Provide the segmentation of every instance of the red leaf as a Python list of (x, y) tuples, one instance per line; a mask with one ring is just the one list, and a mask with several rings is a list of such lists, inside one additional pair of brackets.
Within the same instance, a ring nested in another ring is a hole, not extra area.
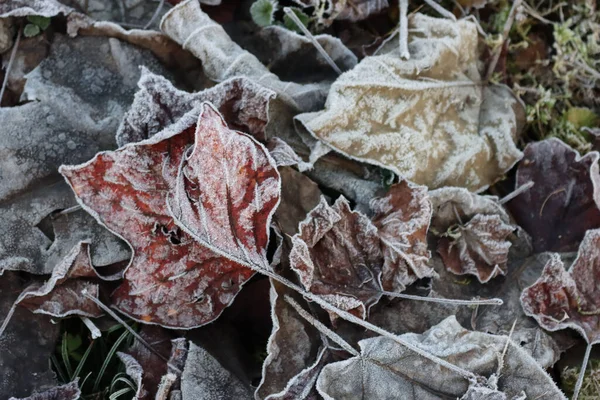
[[(115, 151), (100, 153), (86, 164), (61, 169), (83, 206), (103, 224), (127, 241), (134, 251), (134, 255), (125, 273), (125, 281), (113, 294), (113, 301), (120, 310), (138, 321), (180, 328), (198, 327), (216, 319), (233, 300), (242, 286), (255, 272), (231, 260), (243, 254), (264, 255), (268, 237), (267, 225), (279, 197), (279, 176), (264, 148), (245, 134), (229, 130), (216, 110), (207, 102), (188, 114), (164, 131), (145, 141), (125, 146)], [(190, 209), (202, 212), (203, 223), (195, 228), (207, 228), (207, 241), (212, 247), (200, 244), (176, 225), (167, 205), (167, 198), (180, 200), (173, 207), (179, 210), (184, 207), (186, 217), (198, 219), (199, 215), (190, 215)], [(258, 203), (265, 191), (272, 200)], [(271, 187), (258, 179), (269, 176)], [(192, 154), (186, 157), (189, 146), (195, 143)], [(242, 251), (237, 244), (248, 246)], [(227, 230), (235, 227), (235, 235)], [(260, 205), (257, 214), (251, 211)], [(235, 254), (226, 253), (231, 248)]]
[(525, 289), (521, 296), (521, 304), (526, 314), (535, 318), (540, 325), (547, 330), (554, 331), (570, 328), (577, 330), (586, 340), (590, 344), (600, 343), (600, 290), (597, 284), (600, 278), (600, 230), (590, 230), (586, 234), (581, 244), (577, 257), (568, 273), (558, 254), (552, 254), (539, 279), (531, 286)]

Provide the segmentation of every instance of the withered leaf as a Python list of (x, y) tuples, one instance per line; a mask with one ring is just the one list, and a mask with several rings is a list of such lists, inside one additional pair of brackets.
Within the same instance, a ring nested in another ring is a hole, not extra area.
[(317, 15), (319, 24), (330, 25), (335, 20), (348, 20), (354, 22), (366, 19), (371, 15), (380, 12), (389, 6), (388, 0), (327, 0), (324, 5), (317, 0), (296, 0), (294, 1), (308, 7), (316, 7), (319, 11)]
[[(60, 168), (84, 208), (103, 224), (129, 243), (135, 253), (125, 273), (125, 280), (113, 294), (113, 301), (119, 309), (136, 320), (172, 327), (189, 328), (205, 324), (215, 319), (233, 300), (243, 284), (253, 275), (253, 271), (233, 261), (234, 257), (250, 255), (255, 259), (265, 254), (270, 216), (279, 199), (279, 176), (264, 147), (248, 136), (228, 129), (219, 113), (208, 103), (204, 103), (162, 132), (145, 141), (127, 145), (115, 151), (100, 153), (85, 165)], [(183, 210), (187, 227), (191, 221), (198, 222), (196, 229), (207, 235), (204, 242), (214, 247), (203, 246), (176, 224), (167, 204), (168, 197), (180, 217)], [(186, 154), (193, 144), (192, 153)], [(195, 210), (201, 214), (189, 214)]]
[(427, 248), (427, 233), (431, 218), (432, 208), (428, 196), (426, 187), (416, 185), (406, 180), (402, 181), (390, 187), (387, 194), (383, 197), (373, 199), (370, 203), (370, 208), (374, 214), (372, 218), (373, 224), (377, 227), (382, 245), (384, 260), (381, 279), (385, 291), (401, 291), (418, 279), (429, 277), (434, 273), (432, 268), (428, 264), (430, 254)]
[(447, 269), (457, 275), (474, 274), (482, 284), (497, 276), (506, 274), (509, 250), (511, 243), (506, 239), (516, 228), (504, 223), (500, 217), (496, 215), (489, 216), (477, 214), (464, 226), (458, 225), (452, 231), (447, 233), (439, 240), (437, 250), (440, 254)]
[(176, 89), (169, 80), (159, 75), (154, 74), (143, 67), (138, 85), (139, 89), (135, 96), (131, 109), (126, 114), (117, 132), (117, 142), (120, 146), (147, 139), (174, 123), (185, 114), (205, 101), (209, 101), (217, 107), (231, 128), (240, 130), (251, 134), (260, 140), (265, 140), (265, 127), (268, 121), (267, 113), (269, 102), (276, 94), (272, 91), (244, 78), (231, 79), (206, 90), (195, 93), (189, 93)]
[(348, 157), (386, 168), (402, 177), (431, 188), (447, 186), (465, 187), (473, 191), (481, 191), (496, 181), (523, 156), (514, 143), (518, 135), (518, 120), (523, 108), (506, 87), (481, 85), (481, 76), (478, 71), (477, 30), (475, 24), (462, 19), (457, 22), (415, 14), (409, 19), (410, 61), (399, 58), (397, 42), (384, 46), (378, 55), (364, 58), (354, 69), (340, 76), (331, 87), (324, 111), (302, 114), (296, 117), (315, 137)]
[(8, 400), (77, 400), (81, 397), (81, 392), (78, 386), (78, 379), (74, 381), (67, 384), (55, 387), (42, 392), (38, 392), (33, 394), (28, 397), (24, 398), (18, 398), (12, 397)]
[[(445, 399), (462, 397), (468, 390), (470, 385), (467, 379), (455, 372), (435, 364), (387, 338), (377, 337), (359, 341), (361, 352), (359, 356), (325, 366), (317, 380), (317, 390), (326, 399), (380, 399), (389, 398), (390, 393), (402, 394), (402, 399)], [(548, 374), (527, 353), (505, 336), (497, 336), (465, 330), (452, 315), (423, 334), (408, 333), (400, 336), (421, 349), (448, 361), (459, 367), (493, 380), (499, 367), (500, 355), (508, 344), (498, 388), (508, 396), (518, 396), (524, 391), (529, 399), (544, 396), (555, 399), (566, 399)]]
[(599, 153), (594, 151), (583, 156), (558, 139), (551, 138), (543, 141), (528, 144), (524, 151), (525, 156), (518, 166), (516, 180), (516, 189), (533, 180), (534, 186), (507, 203), (507, 207), (519, 225), (531, 235), (535, 252), (552, 251), (566, 252), (576, 250), (586, 231), (600, 227), (600, 174), (598, 165)]
[(545, 266), (542, 274), (536, 282), (524, 290), (521, 296), (521, 303), (526, 314), (533, 317), (544, 329), (555, 331), (570, 328), (579, 332), (589, 344), (600, 343), (600, 297), (598, 293), (597, 278), (600, 271), (600, 230), (588, 230), (581, 244), (577, 256), (568, 273), (558, 254), (552, 254)]

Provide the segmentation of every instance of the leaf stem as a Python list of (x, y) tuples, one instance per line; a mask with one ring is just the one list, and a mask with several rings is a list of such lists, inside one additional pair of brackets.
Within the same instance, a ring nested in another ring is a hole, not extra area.
[(399, 0), (400, 17), (399, 22), (399, 45), (400, 57), (406, 60), (410, 59), (410, 54), (408, 50), (408, 19), (407, 15), (408, 11), (408, 0)]
[(434, 0), (425, 0), (423, 1), (427, 4), (437, 12), (444, 17), (453, 20), (451, 21), (455, 21), (457, 20), (454, 14), (444, 8)]
[(592, 344), (588, 343), (580, 371), (577, 382), (576, 383), (573, 395), (572, 400), (577, 400), (580, 391), (582, 387), (584, 378), (592, 347)]
[(498, 306), (504, 304), (502, 299), (498, 298), (484, 299), (474, 299), (468, 300), (452, 299), (429, 297), (425, 297), (392, 292), (383, 291), (379, 292), (386, 296), (398, 298), (443, 304), (466, 305), (466, 306), (479, 305), (494, 305)]
[(14, 44), (11, 53), (8, 64), (5, 71), (5, 75), (0, 92), (0, 106), (6, 88), (7, 86), (10, 73), (15, 57), (16, 59), (16, 54), (20, 41), (22, 33), (22, 27), (20, 27)]
[(503, 198), (499, 200), (499, 204), (503, 205), (528, 190), (532, 188), (535, 184), (533, 181), (530, 181), (522, 185), (517, 188), (512, 192), (503, 197)]

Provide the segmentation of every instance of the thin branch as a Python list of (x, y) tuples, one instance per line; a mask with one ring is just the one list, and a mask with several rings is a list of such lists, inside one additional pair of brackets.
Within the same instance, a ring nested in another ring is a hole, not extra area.
[(90, 331), (92, 339), (96, 339), (101, 337), (102, 336), (101, 332), (93, 322), (87, 317), (80, 317), (82, 321)]
[(532, 188), (535, 184), (533, 181), (530, 181), (522, 185), (517, 188), (512, 192), (503, 197), (503, 198), (499, 200), (499, 204), (503, 205), (528, 190)]
[(144, 25), (143, 29), (148, 29), (154, 22), (157, 18), (164, 5), (165, 0), (160, 0), (160, 1), (154, 13), (149, 21)]
[(499, 377), (504, 366), (505, 357), (508, 350), (509, 345), (510, 345), (512, 335), (513, 335), (515, 327), (516, 327), (517, 319), (515, 319), (512, 325), (511, 329), (507, 338), (506, 343), (501, 356), (500, 359), (496, 374)]
[(457, 20), (454, 14), (444, 8), (434, 0), (425, 0), (423, 1), (427, 4), (442, 16), (446, 18), (450, 19), (453, 21), (457, 21)]
[(379, 292), (387, 296), (391, 297), (398, 298), (428, 302), (444, 304), (461, 305), (469, 306), (476, 305), (494, 305), (499, 306), (504, 304), (502, 299), (497, 298), (485, 299), (474, 299), (468, 300), (452, 299), (429, 297), (425, 297), (392, 292), (383, 291)]
[(284, 7), (284, 12), (297, 26), (306, 36), (321, 55), (331, 67), (334, 71), (340, 75), (343, 73), (333, 60), (316, 39), (312, 34), (304, 25), (300, 20), (296, 14), (288, 7)]
[(288, 295), (284, 295), (284, 300), (289, 304), (308, 322), (327, 337), (337, 344), (343, 349), (354, 356), (360, 356), (359, 352), (355, 349), (341, 337), (339, 335), (328, 328), (322, 323), (315, 318), (298, 304), (293, 298)]
[(502, 52), (505, 43), (507, 39), (508, 41), (509, 34), (515, 19), (518, 7), (520, 6), (523, 0), (514, 0), (513, 4), (506, 21), (501, 36), (502, 39), (501, 44), (494, 53), (492, 60), (488, 66), (488, 69), (486, 75), (486, 80), (489, 80), (493, 73), (496, 67)]
[(16, 54), (20, 41), (22, 33), (22, 26), (18, 32), (17, 37), (13, 46), (7, 67), (5, 71), (5, 75), (0, 92), (0, 106), (7, 86), (10, 73)]
[(18, 302), (20, 299), (20, 297), (15, 300), (15, 301), (11, 307), (2, 324), (0, 327), (0, 336), (1, 338), (3, 334), (16, 309)]
[(580, 391), (582, 387), (586, 369), (587, 369), (587, 365), (589, 361), (590, 353), (591, 353), (592, 345), (588, 343), (580, 371), (574, 390), (572, 400), (577, 400)]
[(400, 57), (407, 60), (411, 57), (408, 49), (408, 19), (407, 15), (408, 11), (408, 0), (399, 0), (400, 15), (399, 24), (399, 45)]

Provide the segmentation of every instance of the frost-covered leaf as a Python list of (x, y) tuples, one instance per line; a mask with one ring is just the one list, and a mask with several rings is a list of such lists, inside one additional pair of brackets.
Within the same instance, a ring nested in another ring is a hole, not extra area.
[(527, 398), (526, 394), (523, 392), (513, 397), (507, 397), (506, 393), (497, 390), (483, 385), (474, 384), (470, 386), (468, 390), (459, 400), (526, 400)]
[(204, 349), (190, 342), (188, 355), (181, 379), (181, 384), (182, 400), (202, 400), (225, 399), (248, 399), (252, 397), (251, 389), (243, 384), (237, 377), (227, 370), (213, 357)]
[[(34, 315), (29, 311), (23, 308), (17, 307), (5, 330), (0, 336), (0, 398), (6, 399), (11, 396), (20, 397), (25, 397), (36, 391), (43, 391), (56, 385), (55, 375), (50, 366), (49, 358), (55, 349), (55, 344), (59, 335), (59, 325), (53, 324), (47, 315)], [(0, 319), (4, 319), (13, 305), (23, 288), (23, 281), (16, 273), (6, 272), (0, 279)]]
[(67, 384), (51, 388), (42, 392), (38, 392), (34, 393), (27, 397), (23, 398), (18, 398), (12, 397), (8, 400), (76, 400), (80, 399), (81, 392), (78, 386), (78, 379), (74, 381)]
[(478, 214), (463, 226), (459, 225), (448, 232), (439, 240), (437, 250), (440, 254), (447, 269), (458, 275), (475, 275), (481, 283), (485, 283), (497, 276), (506, 274), (509, 250), (511, 243), (506, 239), (516, 228), (504, 223), (498, 215), (489, 216)]
[(269, 140), (266, 147), (269, 151), (269, 153), (278, 167), (291, 166), (296, 166), (300, 172), (311, 169), (311, 164), (303, 161), (301, 157), (296, 154), (292, 147), (278, 137), (274, 137)]
[(268, 106), (275, 93), (245, 78), (232, 79), (205, 90), (195, 93), (189, 93), (176, 89), (169, 80), (159, 75), (154, 74), (144, 67), (138, 84), (139, 90), (136, 94), (131, 108), (126, 114), (117, 132), (117, 142), (120, 146), (147, 139), (176, 122), (182, 116), (205, 101), (209, 101), (217, 107), (231, 128), (240, 130), (251, 134), (261, 140), (265, 139), (265, 127), (268, 121)]
[(278, 2), (275, 0), (257, 0), (250, 6), (250, 12), (252, 19), (257, 25), (261, 27), (265, 27), (274, 24), (274, 17), (275, 13), (278, 9)]
[(308, 290), (319, 295), (339, 308), (351, 312), (364, 319), (370, 307), (380, 300), (382, 288), (381, 277), (383, 262), (383, 254), (377, 229), (365, 215), (351, 210), (348, 201), (342, 196), (330, 207), (324, 198), (308, 215), (299, 227), (299, 233), (292, 238), (293, 247), (289, 256), (291, 268), (297, 273), (303, 286)]
[(37, 16), (44, 17), (53, 17), (62, 14), (67, 15), (74, 11), (73, 9), (56, 0), (12, 0), (8, 1), (4, 1), (0, 3), (0, 18)]
[(410, 61), (399, 58), (397, 42), (384, 46), (378, 55), (365, 58), (353, 69), (340, 76), (331, 87), (324, 112), (300, 114), (297, 118), (315, 137), (348, 157), (386, 168), (402, 177), (431, 188), (446, 186), (465, 187), (473, 191), (483, 190), (496, 181), (523, 156), (514, 143), (517, 138), (522, 107), (506, 87), (481, 85), (481, 76), (477, 68), (479, 56), (477, 49), (478, 36), (475, 24), (462, 19), (457, 22), (415, 14), (409, 19)]
[(595, 151), (582, 156), (558, 139), (552, 138), (540, 142), (530, 143), (524, 150), (525, 156), (518, 166), (516, 180), (516, 188), (533, 181), (535, 185), (506, 204), (518, 224), (531, 235), (535, 252), (552, 251), (575, 251), (587, 230), (600, 227), (600, 174), (598, 164), (600, 155)]
[(321, 362), (323, 357), (322, 344), (318, 330), (301, 317), (290, 304), (284, 300), (284, 295), (294, 296), (293, 292), (277, 282), (271, 281), (271, 288), (270, 292), (273, 324), (273, 329), (267, 345), (267, 356), (263, 365), (262, 379), (255, 393), (255, 399), (267, 399), (271, 400), (288, 398), (300, 400), (304, 398), (301, 393), (310, 391), (315, 384), (317, 375), (322, 367)]
[(427, 232), (430, 222), (432, 210), (426, 188), (404, 180), (399, 183), (392, 185), (385, 196), (373, 199), (370, 204), (371, 209), (374, 214), (372, 218), (373, 223), (378, 229), (382, 245), (384, 260), (381, 280), (385, 291), (401, 291), (418, 279), (430, 277), (434, 274), (433, 270), (428, 264), (430, 254), (427, 248)]
[(179, 4), (167, 13), (161, 22), (161, 30), (171, 38), (200, 59), (205, 73), (210, 79), (219, 82), (235, 77), (246, 77), (252, 79), (273, 90), (289, 105), (308, 111), (320, 106), (324, 100), (327, 84), (302, 84), (282, 81), (257, 59), (254, 55), (244, 50), (229, 37), (221, 25), (211, 20), (209, 16), (202, 11), (199, 4), (196, 0), (188, 0)]
[(114, 134), (122, 116), (133, 97), (139, 72), (139, 65), (147, 65), (158, 71), (162, 70), (152, 55), (115, 39), (97, 38), (88, 37), (71, 39), (57, 34), (51, 47), (50, 54), (28, 77), (23, 96), (29, 102), (21, 106), (0, 109), (0, 125), (4, 127), (0, 136), (0, 201), (5, 199), (57, 175), (56, 171), (61, 164), (82, 162), (90, 158), (98, 151), (115, 147)]
[[(320, 394), (326, 399), (382, 399), (389, 398), (390, 393), (402, 394), (404, 399), (453, 399), (463, 396), (469, 388), (469, 381), (464, 377), (416, 354), (388, 338), (377, 337), (359, 341), (361, 352), (359, 356), (327, 365), (320, 374), (317, 385)], [(508, 347), (498, 386), (509, 398), (525, 392), (528, 398), (537, 398), (543, 396), (555, 399), (566, 399), (550, 377), (527, 353), (505, 336), (497, 336), (465, 330), (452, 315), (423, 334), (406, 333), (401, 338), (434, 355), (475, 374), (494, 379), (500, 360), (500, 356), (508, 342)]]
[(327, 0), (323, 3), (318, 0), (294, 0), (298, 3), (308, 7), (316, 7), (318, 10), (318, 21), (320, 24), (329, 25), (335, 20), (348, 20), (352, 22), (363, 20), (374, 14), (376, 14), (389, 7), (388, 0)]
[[(228, 129), (217, 111), (207, 103), (187, 114), (167, 129), (147, 140), (125, 146), (116, 151), (100, 153), (86, 164), (61, 169), (82, 204), (95, 218), (129, 243), (135, 253), (125, 273), (125, 280), (113, 294), (113, 301), (119, 309), (137, 320), (172, 327), (189, 328), (205, 324), (215, 319), (233, 300), (245, 281), (253, 275), (252, 271), (231, 260), (248, 256), (255, 260), (265, 255), (270, 216), (279, 199), (279, 177), (264, 148), (248, 136)], [(212, 248), (205, 247), (176, 225), (167, 205), (168, 197), (180, 218), (184, 210), (186, 228), (193, 222), (196, 236), (204, 235), (204, 243), (211, 243)], [(187, 155), (191, 145), (196, 150)]]
[(526, 314), (533, 317), (544, 328), (551, 331), (555, 331), (570, 328), (579, 332), (589, 344), (600, 343), (600, 297), (597, 284), (600, 271), (600, 255), (597, 251), (600, 247), (600, 230), (589, 230), (581, 243), (577, 257), (568, 272), (558, 254), (552, 254), (544, 268), (542, 275), (535, 283), (524, 290), (521, 297), (521, 303)]

